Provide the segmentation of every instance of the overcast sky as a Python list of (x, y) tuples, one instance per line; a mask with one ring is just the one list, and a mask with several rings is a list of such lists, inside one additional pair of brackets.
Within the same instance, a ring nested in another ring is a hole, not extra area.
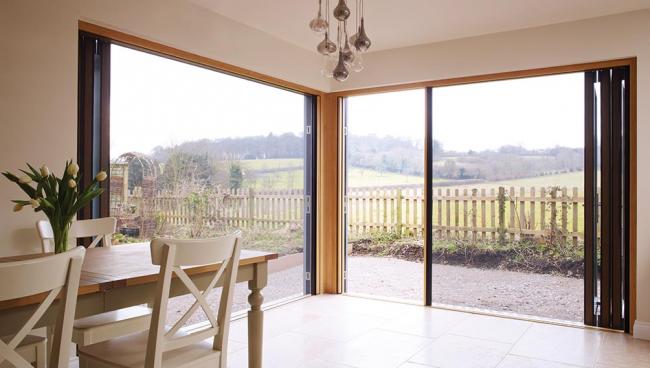
[[(113, 45), (111, 64), (111, 158), (130, 151), (149, 153), (158, 145), (167, 146), (192, 140), (288, 133), (303, 134), (304, 99), (302, 95), (145, 53)], [(434, 138), (442, 143), (445, 149), (458, 151), (494, 149), (504, 145), (519, 145), (529, 148), (547, 148), (556, 146), (583, 147), (583, 73), (435, 88), (433, 95)], [(349, 98), (349, 133), (357, 135), (401, 136), (422, 143), (424, 135), (424, 90), (416, 90), (355, 97)]]
[(111, 45), (111, 157), (114, 158), (125, 152), (134, 151), (149, 153), (158, 145), (167, 146), (205, 138), (209, 139), (287, 133), (303, 134), (304, 95), (299, 94), (161, 57), (119, 46)]
[[(529, 148), (547, 148), (557, 146), (584, 147), (584, 77), (582, 73), (571, 74), (434, 88), (433, 93), (433, 124), (434, 138), (442, 143), (445, 149), (458, 151), (494, 149), (504, 145), (519, 145)], [(370, 134), (400, 136), (422, 141), (424, 132), (424, 90), (415, 90), (354, 97), (350, 98), (348, 104), (349, 130), (351, 134)]]

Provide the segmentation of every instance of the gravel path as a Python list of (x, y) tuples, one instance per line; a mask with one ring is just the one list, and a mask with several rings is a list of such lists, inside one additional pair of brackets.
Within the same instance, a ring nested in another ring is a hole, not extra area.
[[(437, 303), (471, 307), (573, 321), (583, 321), (583, 280), (569, 277), (498, 270), (490, 270), (433, 264), (433, 301)], [(348, 292), (359, 293), (421, 301), (423, 293), (423, 268), (421, 263), (413, 262), (390, 258), (366, 257), (348, 257)]]
[[(433, 264), (433, 299), (435, 303), (472, 307), (574, 321), (583, 321), (583, 280), (559, 276), (497, 270), (488, 270)], [(423, 268), (421, 263), (389, 258), (355, 256), (348, 258), (348, 292), (421, 301), (423, 293)], [(265, 303), (295, 295), (302, 295), (302, 267), (294, 267), (282, 271), (270, 274), (268, 285), (263, 291)], [(176, 321), (194, 300), (189, 294), (171, 299), (169, 307), (168, 321)], [(249, 292), (245, 283), (241, 283), (236, 286), (232, 311), (240, 311), (248, 308), (247, 299)], [(191, 318), (190, 324), (206, 319), (200, 310)], [(220, 293), (215, 292), (208, 299), (217, 304)]]

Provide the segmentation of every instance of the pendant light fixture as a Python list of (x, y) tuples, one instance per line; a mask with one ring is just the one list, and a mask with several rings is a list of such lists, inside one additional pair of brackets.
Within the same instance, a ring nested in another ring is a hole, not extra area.
[(325, 0), (325, 17), (322, 16), (322, 0), (318, 0), (318, 14), (309, 24), (311, 30), (319, 34), (324, 34), (324, 38), (317, 46), (317, 50), (325, 59), (320, 73), (324, 76), (342, 82), (348, 79), (351, 71), (360, 72), (364, 67), (361, 53), (366, 52), (371, 47), (371, 42), (366, 33), (364, 17), (364, 0), (355, 0), (354, 27), (355, 33), (349, 38), (347, 29), (348, 21), (353, 14), (346, 0), (336, 0), (337, 4), (332, 13), (337, 22), (336, 31), (336, 44), (329, 39), (330, 31), (330, 0)]

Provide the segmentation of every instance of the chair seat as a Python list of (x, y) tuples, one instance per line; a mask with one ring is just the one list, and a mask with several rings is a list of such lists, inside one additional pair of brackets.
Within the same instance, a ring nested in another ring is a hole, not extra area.
[[(87, 346), (79, 347), (80, 362), (85, 359), (88, 367), (116, 367), (125, 368), (144, 367), (148, 336), (148, 331), (141, 332), (117, 338), (107, 341)], [(220, 358), (220, 351), (213, 350), (213, 338), (163, 353), (162, 367), (216, 367)], [(179, 335), (183, 335), (182, 330)]]
[(107, 312), (75, 320), (73, 328), (73, 332), (72, 341), (80, 346), (91, 345), (118, 337), (127, 335), (147, 330), (150, 324), (152, 310), (148, 307), (139, 305)]

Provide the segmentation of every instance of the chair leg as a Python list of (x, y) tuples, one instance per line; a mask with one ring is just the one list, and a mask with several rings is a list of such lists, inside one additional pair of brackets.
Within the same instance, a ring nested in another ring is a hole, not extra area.
[(47, 340), (44, 340), (36, 345), (36, 368), (45, 368), (47, 359), (46, 360)]

